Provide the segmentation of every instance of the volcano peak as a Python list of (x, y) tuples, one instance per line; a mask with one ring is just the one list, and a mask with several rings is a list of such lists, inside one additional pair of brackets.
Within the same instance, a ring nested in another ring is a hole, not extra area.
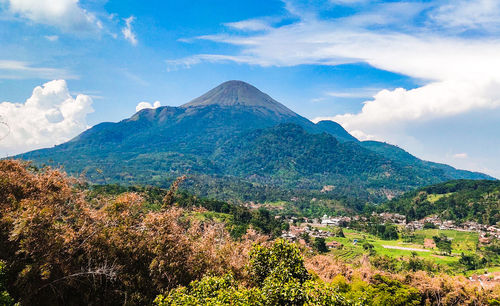
[(203, 95), (181, 106), (185, 108), (192, 107), (200, 107), (212, 105), (217, 105), (221, 107), (238, 107), (264, 108), (272, 111), (278, 114), (288, 116), (299, 116), (282, 104), (278, 102), (252, 85), (242, 81), (236, 80), (232, 80), (223, 83), (209, 91)]

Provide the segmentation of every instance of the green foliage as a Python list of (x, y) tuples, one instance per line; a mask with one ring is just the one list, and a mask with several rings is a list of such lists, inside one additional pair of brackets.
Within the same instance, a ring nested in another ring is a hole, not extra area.
[[(476, 181), (470, 180), (457, 180), (426, 187), (413, 191), (407, 193), (398, 198), (383, 204), (381, 210), (386, 210), (400, 213), (406, 215), (409, 221), (421, 219), (429, 215), (436, 214), (440, 215), (444, 219), (453, 220), (461, 222), (468, 221), (475, 221), (482, 224), (493, 225), (497, 223), (500, 218), (500, 182), (487, 180)], [(428, 223), (426, 226), (430, 228)]]
[(181, 287), (171, 291), (166, 295), (160, 295), (155, 299), (154, 304), (158, 306), (177, 305), (267, 305), (322, 305), (326, 306), (333, 305), (354, 305), (337, 292), (336, 287), (317, 281), (308, 280), (302, 284), (292, 281), (284, 283), (277, 279), (273, 278), (266, 279), (265, 284), (261, 287), (254, 287), (248, 288), (237, 285), (230, 275), (222, 277), (205, 277), (201, 280), (192, 282), (188, 287)]
[(6, 269), (4, 261), (0, 261), (0, 305), (7, 306), (14, 305), (14, 301), (7, 291), (6, 284)]
[(354, 280), (350, 283), (347, 282), (344, 277), (340, 275), (335, 278), (331, 285), (336, 287), (339, 291), (342, 294), (351, 301), (355, 301), (361, 305), (382, 305), (386, 306), (393, 305), (420, 305), (421, 299), (419, 291), (412, 287), (403, 284), (397, 280), (393, 280), (379, 274), (377, 274), (372, 277), (370, 284), (360, 280)]
[(423, 228), (424, 229), (436, 229), (437, 227), (436, 225), (430, 222), (425, 222)]
[(269, 248), (262, 245), (255, 245), (250, 252), (250, 268), (253, 279), (256, 284), (260, 284), (264, 282), (265, 279), (271, 275), (278, 277), (285, 277), (287, 280), (293, 278), (302, 283), (311, 277), (304, 266), (303, 258), (299, 250), (294, 244), (282, 239), (278, 239)]
[[(320, 210), (331, 210), (329, 203), (318, 209), (308, 201), (315, 197), (339, 201), (343, 206), (362, 212), (367, 203), (385, 201), (387, 190), (396, 194), (414, 188), (455, 178), (488, 177), (464, 171), (449, 171), (437, 166), (411, 160), (396, 154), (385, 154), (392, 149), (380, 150), (381, 143), (370, 142), (371, 146), (357, 141), (335, 122), (324, 122), (315, 124), (304, 118), (290, 112), (285, 115), (254, 107), (210, 105), (196, 108), (168, 107), (141, 111), (131, 118), (115, 123), (102, 123), (86, 131), (71, 141), (48, 149), (38, 150), (23, 154), (17, 157), (33, 161), (38, 165), (62, 166), (71, 174), (77, 176), (82, 174), (93, 183), (102, 184), (116, 183), (129, 185), (146, 184), (166, 188), (177, 177), (190, 174), (185, 186), (192, 193), (206, 197), (235, 201), (255, 201), (260, 202), (278, 200), (289, 201), (293, 196), (302, 199), (303, 211), (319, 216)], [(325, 193), (320, 192), (325, 185), (334, 185), (335, 189)]]
[(440, 236), (433, 236), (434, 243), (435, 243), (437, 247), (442, 253), (450, 255), (452, 251), (452, 247), (451, 240), (443, 234), (438, 235)]
[(486, 262), (487, 261), (483, 258), (482, 258), (476, 254), (466, 254), (462, 253), (460, 259), (459, 258), (459, 263), (465, 266), (466, 270), (476, 270), (484, 267)]
[(328, 247), (326, 246), (325, 239), (321, 237), (316, 237), (314, 240), (313, 244), (313, 248), (317, 251), (321, 253), (329, 252), (328, 251)]
[(419, 305), (421, 300), (420, 294), (417, 289), (407, 286), (396, 280), (393, 280), (379, 274), (376, 274), (373, 278), (373, 286), (367, 290), (369, 296), (368, 300), (371, 305), (392, 305), (396, 306)]
[(254, 288), (250, 289), (244, 288), (239, 288), (235, 281), (231, 275), (226, 275), (222, 277), (207, 276), (198, 281), (194, 281), (187, 287), (180, 287), (171, 291), (168, 295), (160, 295), (156, 297), (154, 304), (159, 306), (174, 305), (248, 305), (264, 305), (262, 293), (259, 288)]
[(350, 225), (353, 228), (379, 237), (385, 240), (395, 240), (399, 239), (398, 229), (396, 225), (392, 224), (386, 224), (382, 223), (378, 220), (370, 220), (370, 222), (351, 222)]
[(495, 239), (491, 242), (491, 243), (485, 246), (480, 249), (480, 252), (484, 261), (485, 261), (486, 265), (493, 266), (499, 266), (500, 264), (500, 241)]
[(362, 246), (365, 251), (369, 251), (368, 252), (370, 256), (376, 255), (376, 252), (374, 248), (374, 245), (367, 242), (364, 242)]
[(155, 304), (159, 306), (174, 305), (326, 305), (349, 305), (353, 304), (339, 294), (335, 287), (311, 279), (309, 274), (305, 269), (303, 260), (298, 249), (295, 245), (283, 240), (277, 240), (269, 247), (255, 245), (250, 253), (250, 264), (252, 276), (255, 281), (255, 286), (249, 288), (237, 285), (232, 276), (228, 275), (221, 277), (205, 277), (201, 280), (192, 282), (188, 287), (182, 287), (172, 290), (166, 295), (161, 295), (156, 298)]

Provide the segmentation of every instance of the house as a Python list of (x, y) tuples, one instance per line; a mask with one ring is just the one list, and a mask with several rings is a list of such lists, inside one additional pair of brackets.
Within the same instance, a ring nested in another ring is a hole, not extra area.
[(321, 224), (323, 225), (332, 226), (339, 226), (341, 220), (339, 219), (341, 218), (331, 218), (326, 215), (325, 214), (322, 218)]
[(326, 243), (326, 245), (329, 249), (333, 249), (334, 248), (339, 249), (343, 248), (343, 244), (339, 242), (335, 241), (331, 241), (331, 242)]

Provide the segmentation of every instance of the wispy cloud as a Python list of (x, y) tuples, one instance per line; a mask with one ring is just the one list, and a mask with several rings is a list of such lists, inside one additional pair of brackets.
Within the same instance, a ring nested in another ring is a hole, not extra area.
[(329, 91), (324, 94), (327, 96), (337, 98), (364, 98), (373, 97), (376, 93), (380, 91), (380, 89), (372, 88), (353, 88), (348, 90), (340, 91)]
[(131, 16), (123, 20), (126, 22), (125, 28), (124, 26), (122, 29), (122, 33), (124, 38), (129, 41), (133, 46), (137, 45), (138, 41), (136, 35), (133, 31), (132, 24), (135, 20), (135, 16)]
[(431, 20), (435, 23), (444, 27), (456, 29), (460, 31), (467, 30), (484, 30), (488, 32), (496, 31), (500, 30), (500, 2), (496, 0), (454, 0), (452, 1), (445, 1), (444, 4), (438, 7), (430, 14)]
[(248, 20), (239, 21), (237, 22), (225, 23), (225, 26), (235, 29), (245, 31), (262, 31), (271, 29), (271, 25), (270, 24), (267, 20), (261, 19), (250, 19)]
[(44, 36), (47, 40), (53, 42), (58, 41), (59, 37), (60, 36), (54, 35), (48, 35)]
[(458, 153), (453, 155), (454, 158), (463, 159), (468, 158), (468, 154), (466, 153)]
[(30, 63), (22, 61), (8, 60), (0, 60), (0, 79), (55, 79), (59, 78), (68, 79), (78, 79), (78, 76), (71, 73), (64, 69), (44, 67), (38, 67), (34, 66)]
[(378, 92), (380, 91), (380, 88), (374, 88), (368, 87), (370, 88), (348, 88), (341, 90), (327, 91), (322, 94), (322, 96), (315, 98), (311, 99), (311, 102), (315, 103), (316, 102), (321, 102), (331, 100), (336, 98), (345, 99), (366, 99), (374, 96)]

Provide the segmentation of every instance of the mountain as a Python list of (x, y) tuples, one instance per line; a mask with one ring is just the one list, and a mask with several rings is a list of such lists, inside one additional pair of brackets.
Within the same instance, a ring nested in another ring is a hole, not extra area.
[(282, 104), (276, 101), (266, 94), (262, 92), (255, 87), (247, 83), (240, 81), (228, 81), (220, 85), (201, 96), (181, 106), (182, 108), (199, 107), (204, 107), (214, 105), (221, 107), (231, 107), (229, 108), (241, 107), (258, 110), (266, 114), (273, 115), (277, 117), (301, 117)]
[(418, 220), (430, 215), (436, 214), (445, 219), (462, 222), (467, 221), (475, 221), (483, 224), (494, 225), (500, 220), (500, 182), (489, 180), (455, 180), (422, 188), (408, 192), (397, 198), (382, 205), (382, 210), (401, 213), (407, 216), (408, 220)]
[(52, 148), (33, 151), (16, 156), (40, 164), (61, 166), (72, 175), (84, 174), (93, 183), (103, 183), (142, 184), (168, 186), (176, 176), (190, 174), (186, 186), (202, 195), (225, 199), (238, 199), (245, 201), (287, 200), (294, 198), (308, 199), (315, 197), (341, 199), (345, 202), (353, 201), (376, 202), (414, 188), (451, 179), (468, 178), (490, 179), (486, 175), (457, 170), (451, 167), (424, 162), (393, 146), (375, 142), (360, 142), (336, 123), (331, 121), (321, 121), (316, 124), (297, 114), (251, 85), (240, 81), (228, 81), (180, 107), (165, 107), (141, 110), (128, 119), (115, 123), (101, 123), (67, 142)]
[(363, 147), (378, 153), (389, 159), (401, 162), (420, 170), (421, 171), (440, 172), (451, 179), (455, 178), (479, 180), (484, 179), (493, 179), (493, 178), (482, 173), (465, 171), (456, 169), (448, 165), (444, 164), (421, 160), (402, 149), (396, 146), (387, 143), (374, 141), (364, 141), (359, 143)]

